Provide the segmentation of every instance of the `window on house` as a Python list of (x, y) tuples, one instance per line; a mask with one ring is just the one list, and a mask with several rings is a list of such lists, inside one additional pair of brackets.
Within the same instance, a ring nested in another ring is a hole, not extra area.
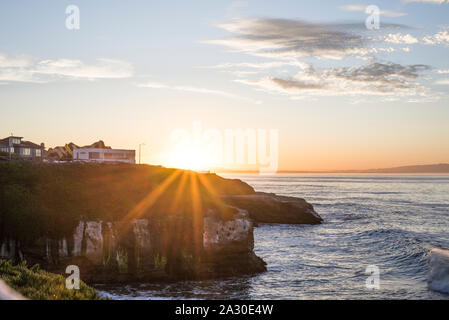
[(100, 153), (98, 152), (89, 152), (89, 159), (100, 159)]
[(115, 160), (123, 159), (125, 158), (123, 153), (105, 153), (104, 155), (105, 159), (117, 159)]
[(36, 149), (35, 151), (36, 157), (41, 157), (41, 150), (40, 149)]
[(20, 144), (21, 143), (21, 139), (17, 138), (12, 138), (12, 143), (15, 144)]
[(31, 155), (31, 149), (29, 148), (22, 148), (22, 154), (26, 156), (27, 156)]

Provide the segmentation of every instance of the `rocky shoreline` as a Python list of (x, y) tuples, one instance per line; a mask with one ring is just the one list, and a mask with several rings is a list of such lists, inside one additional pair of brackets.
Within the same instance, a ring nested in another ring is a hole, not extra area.
[(247, 210), (250, 216), (255, 222), (260, 223), (285, 224), (320, 224), (323, 220), (315, 211), (312, 205), (303, 199), (294, 197), (280, 196), (272, 193), (256, 192), (254, 194), (246, 195), (228, 195), (222, 196), (223, 201), (228, 204)]
[[(213, 174), (202, 174), (148, 166), (124, 166), (120, 176), (134, 179), (137, 186), (148, 188), (147, 177), (150, 181), (161, 180), (156, 185), (152, 184), (146, 196), (138, 203), (129, 203), (130, 211), (125, 206), (133, 194), (129, 182), (117, 180), (116, 169), (112, 177), (110, 166), (87, 167), (64, 166), (68, 168), (43, 168), (51, 172), (59, 170), (58, 174), (87, 177), (90, 169), (95, 173), (94, 182), (102, 179), (114, 184), (112, 191), (121, 193), (121, 198), (107, 190), (92, 189), (91, 193), (81, 189), (75, 189), (67, 200), (61, 202), (63, 206), (77, 211), (86, 208), (96, 213), (88, 220), (84, 214), (72, 222), (73, 227), (64, 233), (47, 231), (32, 240), (2, 235), (0, 243), (0, 258), (16, 261), (27, 261), (29, 265), (38, 264), (47, 271), (64, 274), (68, 265), (79, 266), (82, 280), (88, 283), (166, 282), (181, 280), (220, 278), (239, 275), (254, 274), (266, 271), (266, 263), (255, 255), (253, 229), (260, 223), (318, 224), (323, 220), (304, 199), (255, 192), (253, 188), (242, 181), (225, 179)], [(113, 198), (116, 207), (123, 207), (123, 213), (116, 218), (108, 218), (109, 213), (98, 213), (94, 200), (102, 197), (107, 201), (107, 197)], [(158, 189), (171, 179), (173, 184), (162, 192)], [(86, 182), (77, 182), (84, 188), (89, 188), (91, 182), (88, 178)], [(82, 206), (77, 202), (71, 202), (72, 197), (84, 201)], [(57, 218), (65, 212), (54, 211)], [(165, 180), (155, 175), (169, 176)], [(45, 175), (47, 179), (52, 179), (52, 175)], [(180, 179), (170, 178), (177, 174)]]

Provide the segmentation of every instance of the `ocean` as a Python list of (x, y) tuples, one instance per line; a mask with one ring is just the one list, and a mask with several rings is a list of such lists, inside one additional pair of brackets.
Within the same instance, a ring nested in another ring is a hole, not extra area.
[[(225, 177), (241, 179), (260, 191), (304, 198), (311, 203), (324, 220), (322, 225), (261, 225), (255, 229), (255, 253), (267, 262), (268, 271), (259, 275), (217, 280), (197, 281), (185, 281), (172, 284), (145, 284), (122, 286), (96, 286), (101, 295), (115, 299), (449, 299), (449, 295), (432, 291), (427, 288), (427, 251), (436, 247), (449, 247), (449, 175), (338, 175), (326, 174), (314, 175), (308, 174), (267, 176), (251, 175), (225, 175)], [(368, 266), (375, 266), (379, 272), (378, 288), (367, 288), (366, 282), (369, 275), (365, 272)]]

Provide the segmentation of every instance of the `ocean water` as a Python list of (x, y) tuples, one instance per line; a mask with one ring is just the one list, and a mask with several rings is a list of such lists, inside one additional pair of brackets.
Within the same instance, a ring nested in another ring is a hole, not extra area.
[[(255, 252), (267, 262), (268, 271), (260, 275), (207, 281), (187, 281), (171, 284), (146, 284), (123, 286), (97, 286), (102, 295), (115, 299), (449, 299), (449, 295), (432, 291), (427, 288), (427, 250), (437, 247), (449, 247), (449, 175), (280, 175), (276, 176), (242, 175), (227, 175), (226, 177), (239, 178), (253, 186), (257, 191), (272, 192), (282, 195), (302, 197), (314, 205), (315, 210), (323, 217), (324, 223), (320, 225), (262, 225), (255, 229)], [(373, 265), (379, 269), (379, 289), (366, 289), (366, 268)]]

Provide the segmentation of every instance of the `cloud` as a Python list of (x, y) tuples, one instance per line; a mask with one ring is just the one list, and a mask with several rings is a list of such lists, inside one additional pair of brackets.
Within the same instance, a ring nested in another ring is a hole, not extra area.
[(442, 79), (435, 81), (435, 84), (440, 85), (449, 85), (449, 79)]
[(303, 69), (308, 67), (308, 64), (295, 60), (289, 61), (281, 61), (259, 62), (252, 62), (230, 63), (224, 63), (212, 66), (206, 68), (216, 69), (239, 68), (261, 69), (259, 70), (276, 68), (286, 66), (291, 66), (303, 68)]
[(430, 66), (420, 64), (418, 65), (408, 65), (404, 66), (400, 64), (392, 63), (371, 63), (365, 66), (336, 69), (331, 69), (327, 72), (335, 77), (351, 81), (355, 81), (367, 83), (375, 83), (377, 88), (383, 91), (392, 91), (395, 89), (409, 88), (415, 84), (409, 82), (409, 79), (416, 79), (420, 73), (431, 69)]
[[(326, 59), (339, 60), (351, 56), (363, 59), (376, 53), (397, 51), (395, 48), (377, 48), (373, 46), (377, 41), (368, 31), (363, 23), (312, 23), (299, 20), (283, 19), (259, 18), (261, 19), (234, 19), (227, 23), (216, 25), (221, 28), (233, 34), (227, 38), (200, 41), (204, 43), (225, 46), (233, 51), (259, 57), (274, 59), (280, 61), (298, 62), (304, 58), (311, 57), (318, 59)], [(382, 30), (403, 29), (403, 25), (382, 23)]]
[(20, 55), (13, 57), (11, 57), (5, 54), (0, 53), (0, 68), (7, 68), (22, 67), (26, 67), (32, 64), (33, 62), (33, 58), (29, 56), (25, 55)]
[(244, 101), (256, 104), (260, 104), (263, 103), (259, 100), (256, 100), (248, 98), (228, 92), (219, 90), (203, 88), (199, 87), (195, 87), (187, 85), (180, 85), (172, 86), (161, 83), (150, 82), (148, 83), (144, 83), (136, 85), (141, 88), (161, 89), (165, 89), (181, 91), (188, 92), (203, 94), (209, 94), (221, 96), (227, 98), (235, 99)]
[(388, 34), (383, 41), (396, 44), (415, 44), (419, 42), (419, 40), (411, 35), (410, 34), (406, 34), (404, 35), (400, 33), (395, 33), (397, 34)]
[(439, 74), (449, 74), (449, 69), (440, 69), (435, 71), (438, 73)]
[(437, 33), (433, 35), (424, 37), (422, 40), (425, 44), (432, 45), (440, 45), (449, 46), (449, 28), (446, 28), (446, 29)]
[(48, 60), (40, 61), (35, 67), (34, 72), (40, 74), (54, 75), (64, 77), (94, 79), (99, 79), (106, 78), (110, 79), (119, 78), (127, 78), (132, 76), (132, 66), (128, 63), (123, 61), (110, 59), (97, 59), (96, 63), (92, 64), (86, 64), (79, 60), (61, 59), (56, 60)]
[(295, 76), (290, 78), (268, 77), (256, 80), (237, 80), (235, 81), (249, 85), (255, 86), (264, 91), (280, 93), (294, 97), (305, 94), (316, 95), (383, 95), (406, 96), (425, 96), (427, 90), (419, 84), (416, 80), (422, 72), (430, 70), (430, 67), (426, 65), (403, 65), (391, 63), (382, 63), (376, 62), (356, 67), (344, 68), (330, 68), (319, 72), (311, 68), (299, 73)]
[(66, 59), (57, 59), (53, 60), (49, 59), (40, 61), (34, 58), (22, 55), (14, 57), (10, 57), (4, 54), (0, 54), (0, 81), (17, 82), (22, 82), (43, 83), (57, 80), (58, 79), (89, 79), (87, 80), (125, 78), (131, 77), (133, 73), (132, 65), (123, 61), (111, 59), (97, 59), (93, 64), (86, 64), (80, 60)]
[(202, 42), (211, 44), (222, 45), (237, 51), (257, 56), (282, 59), (295, 59), (303, 57), (312, 57), (319, 58), (340, 59), (348, 55), (363, 54), (367, 54), (371, 51), (364, 46), (364, 39), (362, 36), (351, 31), (351, 30), (365, 27), (361, 25), (349, 24), (318, 24), (286, 19), (235, 19), (228, 23), (217, 25), (221, 28), (234, 34), (232, 38), (225, 39), (207, 40)]
[[(356, 11), (365, 12), (367, 7), (368, 6), (360, 5), (346, 5), (339, 7), (343, 10), (348, 11)], [(380, 10), (380, 15), (383, 15), (387, 17), (401, 17), (407, 15), (407, 13), (404, 13), (386, 10)]]
[[(411, 34), (395, 33), (390, 30), (405, 28), (400, 25), (384, 24), (385, 35), (379, 38), (368, 32), (363, 24), (336, 23), (332, 24), (319, 24), (287, 19), (236, 19), (218, 26), (232, 33), (229, 38), (205, 41), (209, 43), (222, 45), (238, 52), (272, 60), (265, 62), (240, 62), (224, 63), (211, 67), (217, 69), (229, 69), (237, 75), (235, 82), (254, 87), (256, 90), (289, 96), (292, 100), (323, 96), (381, 96), (381, 99), (403, 97), (415, 101), (429, 101), (429, 89), (420, 82), (421, 75), (430, 70), (430, 66), (421, 64), (405, 65), (389, 62), (377, 62), (376, 54), (388, 54), (395, 51), (410, 52), (410, 47), (387, 46), (378, 44), (411, 45), (421, 41)], [(341, 60), (354, 57), (371, 62), (363, 65), (350, 67), (340, 66), (341, 62), (335, 62), (330, 66), (323, 66), (327, 60)], [(320, 61), (321, 68), (315, 71), (313, 64), (303, 62), (311, 57)], [(256, 76), (252, 73), (244, 74), (248, 70), (264, 74)]]
[(449, 3), (449, 0), (402, 0), (402, 2), (409, 3), (423, 3), (438, 4)]
[(326, 87), (325, 84), (319, 82), (315, 82), (305, 81), (299, 79), (295, 80), (294, 79), (290, 79), (272, 78), (271, 81), (272, 81), (277, 85), (282, 88), (286, 90), (294, 89), (297, 90), (307, 90), (322, 89)]

